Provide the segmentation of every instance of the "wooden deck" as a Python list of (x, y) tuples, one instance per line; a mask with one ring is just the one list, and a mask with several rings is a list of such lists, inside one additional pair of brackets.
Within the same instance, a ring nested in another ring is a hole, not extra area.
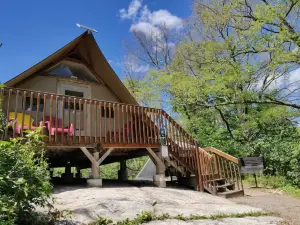
[[(24, 130), (33, 130), (39, 127), (41, 133), (45, 134), (45, 142), (48, 150), (46, 154), (50, 161), (50, 167), (62, 166), (71, 161), (72, 166), (89, 167), (92, 162), (92, 170), (96, 173), (100, 163), (109, 163), (117, 161), (147, 155), (163, 168), (164, 164), (157, 154), (161, 145), (160, 131), (165, 131), (165, 144), (168, 148), (169, 159), (176, 162), (171, 164), (176, 167), (180, 166), (190, 173), (194, 174), (197, 180), (198, 190), (202, 191), (205, 189), (213, 194), (217, 194), (218, 190), (222, 189), (218, 184), (220, 179), (232, 188), (236, 187), (239, 191), (243, 190), (238, 163), (238, 159), (214, 148), (208, 148), (202, 149), (194, 138), (163, 110), (135, 105), (66, 96), (49, 93), (11, 88), (0, 88), (1, 108), (7, 125), (5, 129), (5, 138), (10, 137), (25, 136)], [(165, 170), (159, 169), (160, 173)]]
[(158, 109), (143, 107), (136, 105), (130, 105), (114, 102), (110, 102), (88, 99), (83, 99), (69, 96), (65, 96), (49, 93), (40, 92), (9, 88), (1, 88), (1, 95), (2, 99), (1, 106), (6, 119), (6, 123), (11, 125), (13, 130), (11, 136), (24, 136), (24, 131), (27, 129), (31, 130), (37, 127), (44, 127), (41, 132), (49, 136), (45, 141), (48, 147), (57, 146), (63, 147), (82, 146), (90, 147), (97, 143), (101, 143), (104, 148), (108, 148), (112, 147), (119, 148), (137, 148), (156, 147), (160, 145), (159, 133), (159, 129), (166, 127), (164, 115), (162, 110)]

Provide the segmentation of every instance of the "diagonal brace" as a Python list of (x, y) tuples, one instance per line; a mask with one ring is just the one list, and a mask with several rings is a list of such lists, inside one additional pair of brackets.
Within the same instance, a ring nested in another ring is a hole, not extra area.
[(115, 148), (109, 148), (101, 158), (97, 161), (93, 156), (87, 149), (86, 147), (80, 147), (80, 148), (87, 157), (91, 162), (92, 164), (97, 165), (99, 166), (107, 157), (114, 149)]

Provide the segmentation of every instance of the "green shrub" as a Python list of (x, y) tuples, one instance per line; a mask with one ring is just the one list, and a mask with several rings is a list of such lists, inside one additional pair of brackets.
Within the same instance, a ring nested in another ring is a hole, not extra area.
[(33, 130), (27, 133), (25, 138), (16, 138), (9, 141), (0, 141), (0, 221), (6, 221), (2, 224), (8, 224), (12, 223), (19, 224), (19, 219), (28, 217), (32, 212), (35, 206), (39, 206), (43, 207), (47, 205), (51, 190), (50, 177), (47, 168), (47, 164), (44, 157), (44, 152), (45, 146), (43, 140), (43, 136)]
[(112, 220), (101, 217), (100, 217), (96, 220), (98, 221), (94, 221), (88, 224), (89, 225), (109, 225), (113, 223), (113, 222)]

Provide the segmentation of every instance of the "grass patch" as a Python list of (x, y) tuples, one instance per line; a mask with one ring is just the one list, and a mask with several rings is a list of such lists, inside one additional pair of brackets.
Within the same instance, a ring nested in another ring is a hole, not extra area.
[[(289, 195), (296, 197), (300, 197), (300, 188), (292, 185), (283, 177), (281, 176), (259, 175), (258, 175), (257, 178), (257, 182), (259, 187), (267, 188), (278, 189)], [(246, 176), (244, 182), (252, 186), (254, 186), (255, 185), (255, 181), (253, 176), (249, 175), (250, 176)]]
[(158, 216), (149, 211), (144, 211), (139, 214), (137, 214), (137, 217), (133, 219), (127, 219), (114, 223), (112, 220), (101, 217), (98, 218), (98, 220), (93, 222), (89, 223), (89, 225), (134, 225), (145, 224), (152, 221), (160, 221), (169, 219), (173, 219), (185, 221), (194, 220), (214, 220), (226, 218), (236, 218), (253, 217), (266, 216), (275, 215), (271, 213), (261, 212), (251, 212), (245, 213), (223, 214), (218, 214), (210, 216), (193, 215), (193, 214), (189, 216), (185, 216), (182, 214), (176, 215), (178, 216), (173, 216), (173, 217), (166, 213), (164, 214), (158, 215)]

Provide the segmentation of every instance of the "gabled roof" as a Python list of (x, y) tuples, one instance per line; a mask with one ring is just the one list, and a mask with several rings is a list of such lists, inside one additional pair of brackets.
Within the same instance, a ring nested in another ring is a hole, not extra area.
[(4, 85), (10, 87), (15, 87), (19, 83), (28, 78), (44, 70), (53, 66), (65, 58), (71, 53), (76, 50), (87, 64), (93, 69), (98, 79), (104, 82), (107, 86), (123, 103), (134, 104), (138, 104), (134, 97), (130, 93), (115, 73), (107, 61), (102, 52), (97, 44), (95, 39), (93, 35), (87, 33), (89, 32), (85, 32), (79, 36), (69, 43), (54, 53), (32, 67), (15, 77), (5, 83)]

